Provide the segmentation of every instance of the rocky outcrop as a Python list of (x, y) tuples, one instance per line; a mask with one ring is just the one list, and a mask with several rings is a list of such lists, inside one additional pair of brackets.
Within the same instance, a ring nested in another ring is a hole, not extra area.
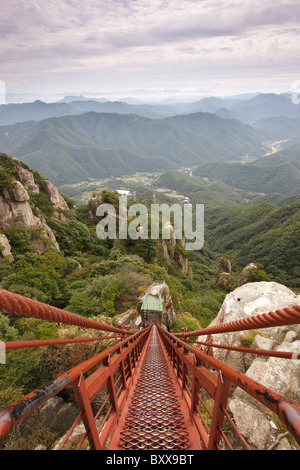
[[(27, 192), (23, 187), (24, 191), (20, 189), (21, 182), (18, 186), (17, 199), (15, 198), (16, 192), (11, 193), (6, 190), (2, 193), (5, 195), (0, 196), (0, 226), (4, 231), (8, 231), (13, 226), (22, 227), (22, 226), (34, 229), (41, 230), (41, 235), (44, 235), (44, 242), (41, 237), (39, 244), (36, 244), (36, 252), (39, 253), (48, 248), (52, 247), (59, 250), (59, 246), (52, 230), (47, 224), (43, 216), (40, 212), (38, 216), (34, 215), (31, 207), (26, 196)], [(22, 193), (25, 200), (20, 200)]]
[(20, 166), (17, 166), (16, 169), (18, 176), (19, 180), (27, 191), (33, 193), (39, 193), (39, 187), (35, 182), (34, 178), (33, 173), (26, 169)]
[(284, 434), (280, 434), (277, 426), (272, 419), (266, 417), (265, 413), (243, 401), (236, 399), (231, 399), (229, 406), (229, 411), (233, 414), (236, 425), (251, 447), (258, 450), (267, 450), (273, 447), (277, 450), (293, 450), (294, 446), (290, 444)]
[(11, 261), (13, 258), (13, 256), (11, 252), (11, 247), (7, 238), (4, 234), (0, 234), (0, 251), (3, 258), (9, 258)]
[(87, 214), (87, 218), (91, 221), (92, 221), (95, 219), (98, 206), (102, 204), (102, 198), (101, 193), (94, 193), (92, 198), (90, 200), (89, 198), (88, 205), (89, 209)]
[(258, 267), (256, 264), (252, 263), (251, 263), (243, 269), (237, 282), (237, 287), (241, 286), (249, 282), (250, 282), (252, 273), (252, 271), (257, 269)]
[(227, 289), (233, 285), (234, 281), (234, 280), (233, 276), (229, 273), (225, 272), (220, 272), (222, 273), (219, 273), (216, 280), (216, 284), (221, 288), (223, 289)]
[[(294, 401), (300, 403), (300, 361), (264, 356), (260, 356), (217, 348), (213, 348), (213, 356), (281, 395)], [(214, 325), (242, 319), (300, 304), (300, 295), (295, 293), (283, 285), (273, 282), (252, 282), (239, 287), (227, 295), (220, 311), (211, 324)], [(269, 412), (253, 398), (237, 387), (232, 393), (229, 408), (239, 428), (250, 444), (259, 449), (265, 449), (274, 441), (279, 432)], [(212, 343), (230, 346), (247, 346), (260, 349), (296, 352), (300, 346), (299, 336), (300, 332), (300, 324), (281, 327), (272, 327), (248, 331), (212, 335)], [(289, 443), (285, 440), (280, 443), (282, 448), (289, 448)], [(202, 336), (199, 340), (204, 341)]]
[(29, 199), (29, 195), (27, 191), (24, 187), (20, 181), (18, 181), (14, 180), (12, 183), (12, 187), (9, 192), (12, 196), (14, 201), (17, 202), (21, 202), (28, 201)]
[[(53, 218), (59, 220), (64, 221), (68, 220), (66, 215), (69, 208), (63, 197), (55, 186), (51, 182), (40, 177), (36, 181), (33, 173), (27, 169), (23, 167), (21, 163), (14, 159), (1, 154), (0, 165), (2, 158), (5, 165), (10, 165), (10, 170), (14, 176), (8, 184), (0, 190), (0, 229), (6, 234), (13, 227), (27, 227), (35, 232), (34, 241), (34, 251), (39, 254), (46, 249), (53, 248), (59, 251), (59, 246), (52, 230), (47, 223), (42, 211), (38, 208), (38, 203), (32, 204), (31, 199), (31, 195), (35, 195), (42, 193), (48, 202), (53, 208)], [(1, 245), (5, 248), (1, 252), (3, 257), (10, 255), (10, 251), (9, 240), (2, 237), (2, 241)]]
[[(38, 428), (42, 427), (54, 433), (59, 437), (66, 433), (72, 425), (78, 414), (78, 410), (76, 406), (69, 402), (65, 402), (64, 399), (58, 396), (54, 396), (49, 399), (42, 406), (38, 408), (26, 418), (17, 425), (14, 429), (17, 437), (20, 436), (27, 436), (34, 432)], [(40, 448), (44, 449), (42, 442)]]
[(164, 256), (169, 266), (173, 265), (180, 269), (183, 274), (191, 278), (193, 277), (192, 268), (190, 263), (186, 255), (185, 249), (186, 243), (184, 235), (179, 242), (175, 239), (174, 235), (174, 231), (172, 226), (170, 226), (170, 240), (167, 241), (164, 239), (161, 240), (161, 244)]
[(220, 261), (219, 270), (221, 272), (231, 274), (231, 264), (230, 259), (225, 256), (223, 256)]
[(219, 273), (216, 280), (216, 284), (220, 287), (226, 289), (232, 286), (234, 282), (234, 279), (231, 273), (231, 263), (229, 259), (225, 256), (223, 256), (220, 261), (219, 268)]
[(52, 430), (56, 432), (58, 435), (62, 435), (65, 431), (69, 429), (77, 416), (77, 410), (74, 404), (70, 403), (66, 403), (62, 398), (58, 396), (54, 396), (47, 401), (38, 411), (39, 419), (44, 426), (50, 426)]
[(138, 314), (137, 310), (133, 309), (129, 309), (129, 310), (120, 315), (116, 318), (116, 326), (119, 328), (123, 328), (127, 326), (128, 330), (138, 328), (141, 326), (141, 319)]
[(49, 180), (45, 180), (44, 182), (43, 180), (43, 188), (45, 192), (48, 197), (50, 202), (53, 206), (55, 210), (54, 213), (54, 217), (60, 220), (65, 221), (68, 219), (65, 214), (69, 209), (69, 208), (65, 200), (61, 194), (58, 190)]
[(138, 310), (141, 311), (141, 307), (144, 301), (147, 296), (151, 296), (156, 298), (161, 299), (162, 303), (161, 324), (164, 328), (170, 329), (176, 317), (176, 313), (173, 306), (171, 294), (168, 285), (163, 281), (161, 282), (157, 281), (150, 285), (146, 291), (139, 299), (139, 306)]
[[(227, 295), (217, 316), (210, 324), (215, 325), (245, 318), (275, 310), (300, 304), (300, 295), (296, 294), (285, 286), (274, 282), (252, 282), (239, 287)], [(291, 330), (300, 333), (300, 325), (291, 326), (284, 327), (265, 328), (265, 329), (252, 331), (253, 339), (259, 334), (263, 338), (271, 340), (268, 346), (276, 345), (282, 342), (287, 332)], [(214, 356), (238, 370), (244, 372), (245, 368), (243, 360), (240, 353), (232, 351), (223, 350), (214, 348)], [(234, 346), (239, 346), (243, 345), (245, 338), (245, 332), (232, 332), (234, 333), (219, 334), (213, 335), (213, 342), (219, 344), (224, 344)]]

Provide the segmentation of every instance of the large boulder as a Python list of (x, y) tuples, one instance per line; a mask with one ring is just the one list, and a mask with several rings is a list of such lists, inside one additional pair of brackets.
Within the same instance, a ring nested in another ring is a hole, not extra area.
[[(254, 380), (296, 403), (300, 403), (300, 360), (294, 360), (243, 353), (213, 347), (213, 356)], [(227, 295), (218, 315), (210, 325), (216, 325), (246, 318), (300, 304), (300, 295), (295, 293), (285, 286), (274, 282), (257, 282), (243, 285)], [(275, 442), (280, 432), (275, 423), (271, 412), (256, 400), (237, 386), (232, 391), (229, 402), (229, 409), (238, 427), (251, 446), (258, 449), (266, 449)], [(272, 327), (242, 332), (227, 333), (212, 335), (212, 343), (233, 346), (247, 346), (260, 349), (294, 352), (298, 351), (299, 345), (300, 324), (281, 327)], [(296, 443), (290, 445), (286, 439), (275, 448), (285, 449), (296, 448)], [(203, 342), (203, 335), (198, 339)]]
[(220, 261), (219, 268), (219, 273), (216, 280), (216, 283), (219, 287), (224, 288), (229, 288), (234, 285), (234, 278), (231, 273), (231, 263), (229, 259), (225, 256), (223, 256)]
[(45, 427), (49, 427), (59, 435), (59, 436), (63, 434), (70, 428), (77, 416), (78, 412), (74, 404), (70, 403), (66, 403), (62, 398), (58, 396), (54, 396), (47, 401), (39, 410), (39, 418), (41, 422)]
[(139, 299), (139, 311), (141, 311), (142, 304), (147, 296), (150, 296), (162, 300), (162, 305), (161, 326), (170, 329), (176, 316), (176, 313), (173, 306), (171, 294), (168, 285), (164, 281), (160, 282), (161, 281), (157, 281), (150, 285), (144, 294)]
[[(264, 450), (270, 448), (276, 441), (278, 432), (276, 424), (270, 419), (266, 418), (265, 414), (253, 406), (238, 399), (231, 399), (229, 406), (229, 411), (233, 414), (236, 425), (251, 447), (258, 450)], [(287, 439), (281, 439), (276, 446), (276, 450), (294, 450)], [(244, 419), (246, 415), (247, 419)]]
[(10, 192), (15, 202), (19, 202), (28, 201), (29, 199), (29, 195), (27, 191), (24, 187), (20, 181), (15, 180), (15, 181), (12, 182), (12, 187), (10, 190)]
[(0, 234), (0, 248), (1, 256), (10, 260), (14, 259), (13, 258), (13, 256), (11, 252), (11, 246), (5, 234)]
[(232, 274), (231, 273), (231, 264), (230, 259), (225, 256), (223, 256), (220, 261), (219, 270), (219, 272), (224, 273)]
[(138, 313), (135, 309), (129, 309), (129, 310), (120, 315), (116, 318), (116, 325), (118, 328), (122, 328), (127, 327), (129, 330), (137, 327)]
[(49, 180), (44, 180), (43, 183), (44, 189), (49, 198), (50, 202), (51, 202), (55, 209), (62, 210), (69, 210), (69, 208), (65, 200), (58, 190)]
[[(275, 282), (264, 282), (259, 282), (249, 283), (239, 287), (227, 295), (218, 314), (215, 319), (211, 322), (211, 326), (247, 318), (257, 315), (300, 304), (300, 295), (295, 293), (285, 286)], [(251, 342), (254, 341), (257, 335), (269, 340), (268, 347), (282, 342), (287, 332), (291, 330), (299, 334), (300, 332), (300, 325), (291, 325), (284, 327), (275, 327), (253, 330), (249, 335)], [(218, 348), (214, 348), (213, 353), (215, 357), (241, 372), (245, 372), (244, 355), (238, 352)], [(245, 342), (245, 336), (248, 332), (234, 332), (230, 333), (213, 335), (213, 343), (231, 346), (243, 346)], [(203, 342), (203, 335), (198, 339)], [(260, 339), (255, 340), (260, 342)]]
[(20, 181), (26, 190), (30, 193), (39, 193), (39, 187), (35, 182), (34, 177), (32, 172), (26, 169), (21, 166), (17, 165), (16, 167), (16, 171), (18, 175), (18, 177)]
[[(15, 426), (14, 431), (17, 437), (30, 438), (30, 435), (34, 434), (37, 429), (43, 428), (55, 433), (59, 437), (65, 434), (73, 424), (78, 414), (78, 409), (76, 405), (70, 402), (65, 402), (63, 398), (58, 396), (53, 396), (18, 424)], [(42, 441), (39, 446), (41, 449), (45, 448)]]

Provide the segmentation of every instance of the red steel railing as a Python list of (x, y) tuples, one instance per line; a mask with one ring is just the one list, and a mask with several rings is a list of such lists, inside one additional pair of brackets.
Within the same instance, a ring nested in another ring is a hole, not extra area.
[(31, 299), (0, 289), (0, 311), (9, 314), (15, 314), (21, 316), (32, 317), (42, 319), (59, 323), (75, 325), (85, 328), (91, 328), (97, 330), (106, 331), (124, 334), (131, 334), (124, 329), (117, 328), (67, 311)]
[(300, 306), (293, 306), (293, 307), (281, 309), (271, 312), (260, 314), (239, 320), (223, 323), (198, 330), (176, 334), (176, 336), (181, 336), (188, 337), (192, 336), (209, 335), (213, 334), (248, 330), (272, 327), (291, 325), (300, 323)]
[[(136, 369), (144, 346), (149, 336), (152, 327), (133, 333), (79, 316), (6, 291), (0, 290), (0, 311), (11, 314), (24, 315), (29, 317), (42, 318), (49, 321), (61, 322), (118, 334), (117, 336), (103, 336), (92, 338), (80, 338), (8, 342), (4, 343), (6, 350), (49, 345), (102, 340), (106, 339), (118, 341), (113, 345), (91, 358), (60, 375), (53, 381), (23, 397), (0, 411), (0, 441), (4, 440), (14, 427), (49, 399), (68, 386), (72, 386), (78, 407), (78, 415), (70, 429), (59, 445), (58, 449), (64, 449), (71, 439), (74, 431), (79, 423), (83, 422), (85, 430), (76, 448), (79, 449), (87, 445), (92, 449), (105, 449), (118, 422), (121, 410), (126, 400), (128, 391), (133, 382)], [(98, 408), (95, 412), (94, 402), (99, 402)], [(101, 393), (101, 401), (96, 399)], [(96, 370), (91, 373), (96, 366)], [(88, 377), (84, 376), (89, 373)]]
[[(72, 426), (58, 445), (58, 449), (70, 448), (74, 431), (79, 423), (83, 423), (85, 429), (76, 445), (76, 449), (86, 448), (98, 450), (108, 449), (120, 421), (120, 417), (129, 393), (135, 383), (137, 372), (150, 338), (152, 326), (136, 332), (114, 327), (79, 316), (0, 289), (0, 311), (10, 314), (22, 315), (110, 332), (115, 335), (87, 338), (55, 339), (4, 343), (7, 350), (49, 345), (88, 341), (114, 340), (115, 344), (64, 373), (48, 384), (32, 392), (0, 411), (0, 440), (4, 440), (15, 426), (50, 398), (57, 394), (66, 387), (72, 386), (78, 408), (78, 414)], [(238, 429), (227, 409), (231, 385), (239, 387), (277, 415), (300, 445), (300, 410), (298, 406), (275, 392), (237, 371), (196, 347), (190, 346), (187, 342), (194, 342), (190, 337), (216, 333), (300, 323), (300, 307), (297, 306), (243, 320), (206, 328), (197, 331), (180, 333), (175, 335), (166, 331), (157, 325), (158, 331), (177, 379), (191, 419), (196, 440), (201, 442), (201, 449), (236, 449), (236, 436), (243, 448), (250, 449), (249, 445)], [(291, 353), (240, 348), (231, 348), (238, 350), (292, 359)], [(224, 347), (210, 342), (195, 341), (206, 346), (208, 351), (212, 347)], [(235, 435), (234, 444), (230, 441), (233, 433)], [(213, 401), (213, 409), (208, 403)]]
[[(212, 343), (210, 335), (217, 333), (222, 333), (295, 324), (300, 324), (300, 306), (295, 306), (245, 319), (221, 324), (199, 330), (187, 332), (185, 328), (183, 333), (171, 334), (159, 327), (159, 331), (166, 348), (177, 377), (181, 384), (183, 396), (190, 410), (191, 417), (204, 448), (210, 450), (220, 449), (220, 441), (222, 441), (222, 448), (234, 449), (227, 435), (229, 427), (245, 449), (250, 450), (250, 447), (239, 431), (226, 409), (232, 384), (239, 387), (277, 415), (300, 445), (300, 407), (271, 390), (232, 368), (208, 354), (212, 347), (222, 348), (261, 355), (300, 360), (300, 354), (281, 351), (269, 351), (258, 349), (226, 346)], [(210, 341), (205, 342), (189, 340), (188, 338), (202, 335), (209, 335)], [(205, 352), (196, 347), (191, 347), (188, 343), (200, 344), (206, 346)], [(207, 397), (213, 400), (213, 411), (209, 409), (207, 405)]]

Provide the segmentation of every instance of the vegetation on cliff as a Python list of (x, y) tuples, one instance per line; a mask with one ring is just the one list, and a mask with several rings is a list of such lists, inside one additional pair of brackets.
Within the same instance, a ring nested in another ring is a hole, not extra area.
[[(99, 218), (93, 213), (92, 202), (76, 208), (70, 199), (55, 192), (46, 179), (11, 157), (0, 155), (0, 199), (15, 209), (18, 205), (29, 208), (35, 218), (33, 222), (41, 219), (44, 225), (21, 224), (20, 218), (5, 219), (6, 223), (1, 222), (0, 229), (9, 242), (12, 256), (5, 256), (3, 251), (0, 260), (0, 287), (19, 294), (95, 319), (104, 318), (114, 324), (119, 315), (131, 309), (137, 310), (139, 296), (156, 280), (164, 280), (168, 284), (177, 316), (172, 327), (177, 332), (185, 325), (190, 331), (207, 326), (216, 316), (227, 293), (238, 284), (242, 269), (250, 263), (257, 263), (251, 270), (247, 281), (266, 280), (277, 280), (294, 288), (299, 288), (299, 203), (279, 205), (268, 202), (246, 205), (243, 193), (231, 193), (226, 186), (210, 185), (210, 191), (206, 191), (200, 179), (195, 179), (174, 173), (168, 175), (169, 188), (177, 187), (190, 196), (192, 201), (202, 202), (198, 196), (202, 194), (207, 197), (207, 208), (205, 216), (205, 244), (201, 251), (188, 251), (179, 243), (168, 240), (99, 240), (96, 234), (96, 228)], [(90, 355), (96, 352), (87, 345), (73, 345), (29, 349), (24, 352), (12, 351), (7, 352), (7, 364), (0, 371), (0, 407), (4, 406), (50, 380)], [(82, 334), (79, 330), (51, 323), (0, 314), (0, 336), (3, 341), (75, 336)], [(28, 194), (28, 199), (18, 202), (13, 199), (12, 182), (16, 180), (20, 182), (20, 168), (31, 174), (33, 186), (22, 183)], [(216, 284), (219, 271), (220, 259), (225, 253), (231, 261), (230, 283)], [(118, 197), (114, 191), (104, 190), (98, 196), (100, 201), (117, 205)], [(150, 199), (139, 200), (149, 208)], [(52, 236), (41, 244), (41, 238), (48, 234)], [(162, 177), (157, 185), (164, 185), (167, 179)], [(220, 210), (218, 203), (222, 198), (224, 202)], [(59, 207), (58, 200), (63, 204), (63, 208)]]

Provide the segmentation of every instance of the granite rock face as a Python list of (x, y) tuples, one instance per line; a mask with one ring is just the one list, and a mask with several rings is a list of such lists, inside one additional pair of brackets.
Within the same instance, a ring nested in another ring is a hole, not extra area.
[[(282, 396), (291, 400), (296, 403), (300, 404), (300, 360), (294, 360), (243, 353), (217, 348), (213, 348), (214, 357)], [(295, 293), (285, 286), (275, 282), (253, 282), (239, 287), (227, 295), (217, 316), (212, 322), (211, 326), (251, 317), (257, 315), (293, 306), (300, 305), (300, 295)], [(229, 408), (239, 428), (250, 444), (258, 449), (265, 449), (273, 443), (279, 431), (272, 420), (272, 413), (237, 386), (230, 395)], [(295, 353), (300, 351), (300, 324), (281, 327), (272, 327), (241, 332), (226, 333), (212, 335), (212, 343), (241, 347), (246, 345), (251, 348), (292, 352)], [(285, 438), (278, 448), (285, 449), (292, 448)], [(205, 341), (205, 337), (201, 336), (198, 340)]]
[[(300, 304), (300, 295), (295, 293), (285, 286), (275, 282), (266, 282), (257, 282), (249, 283), (237, 288), (227, 295), (219, 312), (215, 319), (211, 322), (210, 326), (251, 317), (257, 315)], [(291, 330), (299, 334), (300, 332), (300, 325), (291, 325), (286, 327), (279, 327), (259, 329), (252, 331), (253, 339), (259, 334), (271, 341), (273, 345), (281, 343), (284, 339), (287, 332)], [(243, 359), (239, 352), (225, 350), (214, 348), (214, 356), (224, 362), (243, 373), (244, 371)], [(217, 344), (222, 344), (230, 346), (242, 346), (245, 334), (245, 332), (232, 332), (234, 333), (218, 334), (213, 335), (213, 342)]]
[(161, 326), (170, 329), (176, 316), (176, 313), (173, 306), (171, 294), (168, 285), (164, 281), (162, 282), (157, 281), (148, 287), (144, 295), (141, 296), (139, 300), (139, 310), (146, 296), (151, 296), (162, 300), (163, 309), (161, 319)]
[(11, 246), (7, 238), (4, 234), (0, 234), (0, 250), (2, 257), (7, 258), (7, 257), (11, 259), (11, 261), (13, 257), (11, 251)]
[(59, 212), (66, 211), (70, 210), (65, 200), (61, 194), (55, 186), (49, 180), (45, 180), (43, 183), (44, 190), (49, 199), (50, 203), (53, 205), (55, 210)]
[[(47, 224), (42, 214), (38, 212), (38, 216), (34, 214), (30, 205), (26, 199), (17, 201), (11, 198), (6, 194), (4, 197), (0, 195), (0, 227), (5, 231), (9, 230), (12, 226), (22, 227), (26, 227), (38, 230), (40, 229), (44, 236), (44, 243), (40, 244), (36, 248), (35, 252), (39, 253), (50, 247), (52, 247), (59, 251), (59, 247), (52, 229)], [(25, 198), (25, 193), (20, 190), (20, 183), (18, 186), (18, 198), (22, 193)], [(23, 187), (24, 191), (28, 194), (26, 190)]]
[(34, 243), (34, 252), (38, 254), (49, 248), (60, 249), (55, 236), (52, 230), (47, 223), (45, 218), (38, 206), (38, 201), (33, 205), (31, 199), (42, 192), (42, 196), (53, 209), (53, 218), (62, 221), (67, 221), (69, 208), (65, 200), (58, 190), (50, 181), (41, 178), (36, 181), (34, 173), (23, 167), (21, 163), (11, 157), (10, 164), (14, 171), (14, 176), (8, 185), (0, 189), (0, 228), (4, 233), (1, 244), (4, 248), (1, 253), (3, 257), (10, 255), (9, 241), (5, 234), (13, 227), (26, 227), (35, 232)]

